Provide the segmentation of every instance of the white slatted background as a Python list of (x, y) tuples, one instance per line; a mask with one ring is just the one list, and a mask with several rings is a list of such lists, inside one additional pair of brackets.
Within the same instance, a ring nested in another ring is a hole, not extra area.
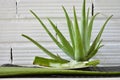
[[(41, 43), (42, 45), (51, 51), (59, 54), (65, 58), (70, 59), (64, 55), (62, 51), (55, 45), (38, 22), (37, 22), (36, 18), (35, 20), (29, 11), (29, 9), (30, 9), (34, 10), (42, 19), (46, 24), (51, 31), (55, 36), (55, 34), (52, 29), (48, 23), (46, 19), (46, 17), (49, 17), (55, 22), (59, 29), (61, 29), (63, 33), (67, 36), (68, 36), (68, 33), (66, 24), (63, 11), (61, 7), (61, 5), (64, 5), (68, 11), (71, 16), (72, 17), (73, 17), (72, 10), (72, 6), (75, 5), (77, 10), (78, 16), (79, 18), (80, 16), (81, 8), (81, 4), (82, 0), (17, 0), (18, 1), (17, 8), (17, 13), (16, 10), (16, 0), (4, 0), (0, 0), (0, 64), (6, 63), (10, 63), (10, 57), (9, 59), (10, 54), (10, 50), (11, 46), (13, 49), (14, 63), (17, 64), (28, 65), (32, 65), (32, 62), (34, 58), (34, 56), (40, 56), (49, 57), (46, 55), (33, 44), (26, 39), (22, 37), (21, 36), (22, 33), (26, 34), (30, 36)], [(105, 45), (98, 53), (94, 58), (95, 59), (99, 59), (101, 60), (101, 64), (99, 65), (120, 65), (120, 39), (120, 15), (119, 17), (120, 11), (120, 6), (119, 4), (120, 0), (95, 0), (95, 12), (99, 11), (100, 12), (104, 13), (105, 15), (110, 16), (107, 14), (113, 14), (114, 16), (112, 20), (110, 21), (106, 27), (106, 28), (102, 37), (104, 40), (103, 44)], [(105, 17), (101, 16), (100, 16), (96, 19), (93, 32), (93, 39), (99, 30), (102, 24), (105, 20)], [(88, 7), (91, 7), (91, 4), (89, 0), (87, 0)], [(109, 3), (107, 4), (104, 3)]]
[(95, 10), (101, 12), (106, 15), (114, 14), (114, 18), (118, 18), (119, 20), (120, 16), (120, 3), (119, 5), (120, 1), (118, 0), (94, 0), (95, 2)]

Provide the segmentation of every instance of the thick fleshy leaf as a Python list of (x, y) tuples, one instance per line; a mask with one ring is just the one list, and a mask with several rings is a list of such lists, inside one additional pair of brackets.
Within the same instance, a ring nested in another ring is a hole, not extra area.
[(86, 67), (86, 62), (79, 62), (75, 61), (71, 61), (67, 63), (61, 63), (55, 64), (57, 63), (51, 63), (51, 66), (54, 68), (64, 69), (68, 69), (81, 68), (88, 67), (87, 65)]
[(85, 32), (86, 26), (86, 0), (83, 0), (82, 9), (81, 22), (80, 30), (81, 34), (81, 35), (82, 40)]
[(62, 63), (66, 63), (70, 62), (66, 60), (62, 60), (60, 61), (58, 60), (45, 58), (36, 56), (34, 60), (33, 64), (41, 66), (52, 67), (50, 65), (52, 64), (50, 63), (58, 64), (56, 63), (60, 64), (58, 63), (64, 64)]
[[(55, 38), (50, 32), (45, 25), (37, 15), (31, 10), (30, 9), (31, 12), (40, 23), (42, 26), (46, 31), (51, 38), (56, 44), (56, 45), (66, 53), (69, 54), (69, 53), (68, 49), (65, 48), (67, 47), (65, 47), (55, 39)], [(74, 59), (73, 56), (70, 56), (70, 57)]]
[(86, 41), (88, 49), (87, 47), (87, 51), (88, 50), (90, 46), (91, 34), (92, 34), (93, 24), (95, 19), (98, 14), (99, 14), (101, 13), (97, 13), (93, 16), (92, 16), (88, 25), (87, 31), (86, 35), (87, 33), (86, 37), (87, 35), (86, 39), (87, 37), (87, 41)]
[(48, 18), (48, 20), (53, 28), (57, 34), (62, 44), (66, 49), (68, 53), (66, 54), (69, 56), (73, 59), (74, 59), (74, 52), (72, 46), (70, 44), (63, 35), (53, 22)]
[(87, 31), (86, 18), (86, 0), (83, 0), (82, 9), (81, 21), (80, 32), (81, 30), (80, 34), (81, 32), (81, 37), (83, 44), (83, 46), (86, 53), (86, 41), (85, 43), (87, 36), (86, 35)]
[(90, 42), (91, 37), (93, 26), (93, 24), (97, 15), (101, 13), (96, 13), (95, 15), (91, 17), (90, 22), (88, 26), (88, 34), (89, 44)]
[(74, 39), (74, 30), (72, 22), (70, 19), (70, 18), (65, 8), (64, 7), (63, 5), (62, 7), (64, 11), (67, 23), (69, 32), (70, 38), (72, 43), (73, 49), (75, 48)]
[(88, 55), (90, 55), (92, 51), (95, 51), (95, 49), (100, 39), (105, 27), (108, 22), (112, 17), (114, 15), (111, 15), (105, 22), (102, 27), (100, 31), (95, 39), (92, 44), (88, 52)]
[(57, 60), (61, 60), (61, 58), (55, 55), (46, 49), (36, 41), (29, 37), (29, 36), (22, 34), (22, 36), (26, 38), (32, 42), (43, 51), (48, 55), (53, 58)]
[(96, 47), (90, 54), (86, 56), (86, 60), (88, 60), (95, 56), (100, 48), (104, 46), (102, 44), (101, 46), (102, 40), (100, 40)]
[(91, 61), (89, 61), (89, 62), (85, 64), (88, 66), (93, 66), (91, 67), (98, 65), (100, 62), (100, 60), (95, 60)]
[(73, 7), (74, 15), (74, 23), (75, 37), (75, 60), (79, 61), (83, 61), (84, 59), (84, 50), (82, 41), (80, 33), (79, 28), (77, 17), (75, 7)]
[(82, 61), (76, 62), (78, 61), (72, 61), (65, 63), (56, 63), (58, 64), (51, 62), (50, 65), (51, 67), (61, 69), (69, 69), (82, 68), (89, 67), (93, 66), (91, 67), (95, 66), (101, 62), (98, 60), (93, 60), (91, 61), (86, 61), (80, 62)]
[[(88, 51), (89, 47), (88, 40), (87, 41), (88, 35), (87, 37), (88, 34), (88, 32), (89, 28), (88, 30), (89, 24), (88, 26), (89, 20), (89, 15), (90, 9), (88, 8), (86, 19), (86, 32), (85, 37), (86, 35), (85, 41), (86, 45), (85, 43), (86, 50), (85, 53)], [(86, 55), (87, 54), (85, 54), (85, 55)]]
[(89, 18), (90, 9), (89, 7), (87, 11), (86, 22), (86, 28), (87, 26), (86, 30), (88, 28)]

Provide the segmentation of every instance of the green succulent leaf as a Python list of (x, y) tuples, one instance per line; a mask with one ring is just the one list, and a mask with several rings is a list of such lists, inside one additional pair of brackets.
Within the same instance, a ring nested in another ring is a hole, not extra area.
[[(93, 54), (93, 51), (97, 52), (98, 48), (97, 50), (96, 47), (100, 39), (104, 29), (109, 20), (111, 19), (113, 15), (111, 15), (105, 22), (102, 27), (100, 31), (95, 39), (92, 44), (87, 54), (89, 55)], [(93, 57), (93, 56), (92, 55), (92, 57)]]
[(88, 66), (95, 66), (99, 64), (100, 62), (100, 60), (91, 60), (93, 61), (89, 61), (89, 62), (85, 64)]
[(89, 49), (90, 45), (91, 36), (92, 32), (93, 26), (94, 21), (97, 15), (101, 13), (96, 13), (95, 15), (91, 17), (88, 27), (87, 31), (86, 35), (87, 33), (86, 37), (87, 35), (87, 41), (86, 42), (88, 47), (87, 50)]
[(88, 8), (87, 13), (86, 22), (87, 28), (85, 29), (89, 30), (87, 29), (88, 27), (89, 17), (90, 9), (91, 8)]
[(48, 18), (48, 20), (52, 26), (55, 31), (58, 35), (59, 38), (62, 43), (62, 44), (65, 48), (67, 52), (67, 55), (74, 59), (74, 54), (72, 46), (70, 44), (63, 35), (60, 31), (59, 29), (58, 31), (58, 29), (54, 23)]
[[(84, 40), (84, 38), (83, 38), (85, 34), (86, 29), (85, 31), (86, 27), (86, 0), (83, 0), (82, 9), (81, 21), (81, 25), (80, 30), (82, 39)], [(83, 43), (84, 43), (84, 42), (83, 41)]]
[(88, 61), (80, 62), (82, 61), (76, 62), (78, 61), (72, 61), (65, 63), (57, 63), (51, 62), (50, 65), (51, 67), (61, 69), (73, 69), (78, 68), (91, 67), (92, 66), (93, 67), (99, 64), (101, 62), (98, 60), (91, 60), (93, 61)]
[(86, 15), (86, 0), (83, 0), (82, 9), (81, 22), (80, 30), (81, 32), (81, 37), (84, 49), (84, 50), (86, 54), (87, 45), (86, 47), (87, 43), (86, 44), (87, 35), (86, 37), (87, 31), (87, 27), (86, 22), (87, 24)]
[[(72, 55), (72, 53), (70, 54), (70, 51), (63, 45), (56, 40), (55, 37), (50, 32), (45, 25), (41, 20), (32, 10), (30, 10), (32, 14), (36, 17), (36, 19), (40, 22), (41, 25), (42, 25), (42, 27), (44, 28), (53, 41), (56, 43), (57, 46), (62, 49), (64, 52), (67, 53), (72, 59), (74, 59), (74, 56)], [(58, 29), (57, 29), (58, 30)], [(67, 46), (68, 46), (68, 45)], [(71, 55), (72, 55), (72, 56)]]
[(63, 5), (62, 7), (64, 11), (67, 23), (69, 32), (70, 38), (72, 43), (73, 49), (75, 48), (74, 37), (75, 33), (74, 35), (74, 30), (72, 22), (70, 19), (70, 18), (65, 8), (64, 7)]
[(62, 60), (50, 59), (36, 56), (34, 60), (33, 64), (41, 66), (50, 67), (51, 67), (51, 63), (58, 64), (56, 63), (60, 64), (58, 63), (64, 64), (62, 63), (66, 63), (70, 62), (66, 60)]
[(94, 49), (90, 54), (86, 56), (87, 61), (88, 60), (95, 56), (100, 48), (104, 46), (102, 44), (101, 46), (102, 40), (100, 40), (99, 43), (98, 42), (96, 49), (95, 47), (95, 51)]
[(29, 37), (29, 36), (22, 34), (22, 36), (26, 38), (32, 42), (39, 48), (52, 58), (56, 59), (57, 60), (65, 60), (55, 55), (46, 49), (36, 41)]
[(84, 49), (81, 36), (79, 29), (79, 27), (76, 13), (75, 7), (73, 7), (74, 15), (74, 25), (75, 29), (74, 27), (75, 35), (75, 60), (80, 61), (84, 60)]

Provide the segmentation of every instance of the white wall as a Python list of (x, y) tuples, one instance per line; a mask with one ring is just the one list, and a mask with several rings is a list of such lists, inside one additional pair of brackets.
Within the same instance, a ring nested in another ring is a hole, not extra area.
[[(16, 64), (31, 65), (34, 58), (34, 56), (42, 56), (49, 57), (46, 55), (33, 44), (26, 39), (22, 37), (21, 36), (22, 33), (26, 34), (38, 41), (51, 51), (59, 54), (65, 58), (67, 58), (63, 53), (52, 41), (41, 26), (37, 21), (37, 20), (33, 18), (33, 17), (29, 11), (29, 9), (31, 9), (37, 13), (48, 26), (48, 28), (53, 32), (54, 36), (55, 34), (52, 29), (48, 23), (46, 19), (46, 17), (50, 17), (57, 25), (59, 29), (61, 29), (63, 33), (67, 36), (68, 36), (68, 33), (66, 24), (63, 11), (61, 7), (61, 5), (64, 5), (68, 11), (71, 17), (73, 17), (72, 10), (72, 6), (75, 5), (77, 10), (78, 16), (79, 17), (80, 17), (81, 7), (81, 0), (18, 0), (17, 8), (16, 5), (16, 0), (0, 0), (0, 64), (7, 63), (11, 62), (10, 61), (9, 57), (10, 53), (10, 49), (12, 46), (13, 50), (14, 62)], [(106, 16), (108, 17), (111, 14), (115, 15), (114, 16), (111, 21), (110, 21), (106, 27), (106, 28), (102, 37), (104, 41), (103, 42), (104, 46), (105, 45), (98, 53), (94, 58), (95, 59), (99, 59), (101, 60), (101, 64), (99, 65), (120, 65), (120, 39), (120, 4), (119, 6), (120, 0), (95, 0), (95, 12), (99, 12), (98, 11), (102, 13)], [(100, 16), (96, 19), (93, 32), (93, 39), (99, 30), (103, 22), (105, 21), (106, 17), (102, 16)], [(87, 0), (88, 7), (91, 7), (91, 4), (89, 0)]]

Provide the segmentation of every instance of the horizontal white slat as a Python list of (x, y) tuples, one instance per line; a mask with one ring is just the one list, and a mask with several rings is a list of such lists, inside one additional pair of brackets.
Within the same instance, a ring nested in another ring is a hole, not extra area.
[(0, 0), (0, 19), (3, 18), (15, 18), (16, 16), (16, 9), (15, 0)]
[[(19, 12), (19, 17), (22, 18), (29, 18), (33, 16), (29, 13), (30, 8), (31, 9), (37, 13), (38, 14), (40, 14), (40, 17), (55, 17), (53, 18), (58, 17), (63, 17), (64, 15), (61, 5), (62, 7), (62, 5), (65, 6), (69, 13), (73, 13), (70, 11), (72, 11), (72, 7), (75, 6), (77, 10), (77, 11), (80, 15), (81, 8), (82, 4), (81, 6), (82, 0), (72, 0), (74, 1), (66, 0), (65, 1), (59, 0), (43, 0), (45, 1), (38, 0), (32, 1), (26, 0), (22, 0), (17, 4), (19, 4), (18, 8)], [(87, 6), (90, 6), (90, 2), (91, 1), (87, 0), (87, 4), (88, 2)]]
[[(114, 18), (120, 18), (120, 4), (119, 6), (120, 0), (95, 0), (95, 12), (100, 12), (105, 15), (107, 16), (110, 15), (114, 15)], [(102, 17), (102, 16), (101, 15), (101, 17)]]
[[(113, 6), (114, 7), (115, 6), (119, 7), (120, 6), (119, 3), (120, 1), (118, 0), (110, 0), (112, 1), (108, 0), (93, 0), (97, 3), (94, 3), (102, 7), (109, 7)], [(108, 4), (107, 5), (107, 3), (108, 3)], [(102, 5), (104, 6), (101, 6)]]

